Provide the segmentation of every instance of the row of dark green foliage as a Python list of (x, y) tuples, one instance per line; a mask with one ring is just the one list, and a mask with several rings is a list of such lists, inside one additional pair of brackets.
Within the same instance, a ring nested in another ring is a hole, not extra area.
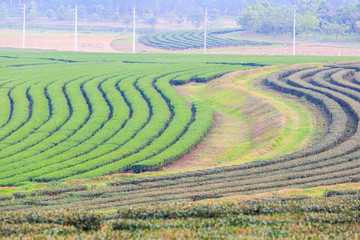
[[(169, 50), (182, 50), (204, 48), (204, 32), (200, 30), (195, 30), (187, 31), (176, 31), (155, 33), (144, 35), (142, 35), (139, 39), (140, 42), (147, 46), (157, 48)], [(218, 35), (234, 32), (242, 31), (243, 30), (231, 29), (223, 30), (208, 30), (206, 44), (207, 48), (231, 47), (232, 46), (265, 46), (270, 45), (270, 43), (264, 42), (260, 42), (245, 40), (240, 40), (225, 38), (218, 37)]]
[[(235, 56), (141, 55), (98, 54), (83, 53), (74, 55), (70, 53), (11, 51), (3, 50), (0, 56), (0, 64), (2, 68), (2, 76), (0, 80), (0, 100), (3, 104), (0, 116), (0, 148), (1, 154), (0, 185), (22, 184), (23, 181), (50, 181), (62, 179), (88, 178), (129, 170), (132, 165), (141, 161), (157, 158), (156, 168), (143, 165), (144, 169), (136, 167), (136, 171), (160, 168), (163, 164), (167, 164), (191, 150), (202, 136), (207, 132), (211, 122), (195, 116), (202, 112), (211, 114), (199, 103), (195, 103), (193, 109), (196, 115), (192, 116), (191, 109), (171, 85), (188, 83), (190, 81), (205, 82), (229, 72), (273, 64), (308, 61), (304, 58)], [(172, 145), (180, 146), (182, 136), (191, 136), (192, 146), (182, 146), (183, 152), (167, 150)], [(318, 57), (314, 61), (329, 60)], [(18, 74), (12, 74), (15, 68)], [(201, 126), (201, 129), (190, 126)]]
[[(312, 1), (308, 2), (304, 1), (297, 1), (295, 6), (296, 12), (297, 33), (320, 33), (324, 34), (328, 37), (333, 35), (336, 36), (336, 41), (338, 36), (346, 33), (350, 34), (355, 33), (360, 33), (360, 17), (358, 13), (360, 9), (360, 1), (352, 1), (340, 6), (334, 7), (326, 0), (321, 0), (319, 1)], [(294, 6), (279, 6), (274, 3), (267, 1), (252, 1), (239, 15), (237, 21), (240, 26), (245, 29), (273, 35), (286, 34), (290, 34), (293, 28)]]
[[(16, 60), (20, 64), (17, 57), (4, 58), (5, 67), (0, 82), (0, 98), (3, 105), (3, 110), (0, 115), (0, 148), (1, 154), (0, 185), (12, 185), (25, 181), (46, 182), (63, 179), (87, 178), (121, 172), (132, 169), (137, 172), (160, 169), (180, 158), (193, 149), (206, 134), (212, 125), (212, 110), (202, 102), (193, 102), (193, 107), (189, 107), (186, 102), (173, 88), (173, 84), (184, 84), (192, 81), (205, 82), (235, 70), (253, 68), (253, 66), (204, 63), (199, 65), (190, 63), (179, 64), (174, 71), (174, 64), (152, 63), (145, 55), (144, 62), (126, 61), (122, 62), (106, 60), (99, 65), (90, 62), (61, 59), (42, 59), (37, 63), (33, 62), (22, 65), (10, 65)], [(18, 75), (13, 76), (13, 67), (21, 67)], [(139, 66), (147, 69), (138, 71)], [(55, 77), (49, 78), (49, 74)]]
[(360, 88), (357, 82), (360, 76), (358, 71), (359, 65), (343, 65), (329, 66), (321, 68), (312, 68), (288, 70), (272, 74), (267, 78), (266, 83), (273, 88), (282, 92), (305, 98), (324, 111), (328, 127), (323, 139), (304, 149), (289, 155), (268, 160), (242, 165), (237, 165), (152, 177), (145, 177), (123, 180), (111, 183), (109, 187), (75, 192), (66, 192), (53, 196), (36, 196), (28, 198), (0, 202), (0, 209), (5, 211), (25, 209), (37, 206), (47, 209), (56, 209), (64, 206), (89, 209), (112, 209), (117, 206), (121, 206), (148, 203), (156, 203), (166, 201), (181, 201), (196, 200), (236, 194), (257, 193), (292, 187), (299, 187), (304, 188), (353, 182), (358, 182), (360, 165), (359, 140)]

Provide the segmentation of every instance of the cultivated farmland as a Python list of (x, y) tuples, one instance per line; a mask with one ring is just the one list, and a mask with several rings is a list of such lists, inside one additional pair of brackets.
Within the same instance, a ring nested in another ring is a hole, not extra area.
[[(0, 185), (9, 186), (29, 182), (46, 182), (96, 177), (130, 170), (134, 172), (153, 171), (177, 160), (193, 149), (211, 128), (213, 112), (206, 103), (197, 101), (188, 104), (173, 88), (171, 84), (184, 84), (190, 81), (205, 82), (229, 72), (286, 62), (304, 62), (309, 60), (304, 57), (291, 58), (277, 57), (192, 56), (169, 56), (166, 63), (163, 55), (147, 55), (137, 56), (129, 55), (57, 53), (55, 58), (48, 52), (3, 52), (1, 91), (2, 112), (1, 117), (1, 154)], [(289, 155), (244, 165), (237, 165), (154, 177), (123, 180), (110, 183), (108, 188), (99, 190), (94, 193), (85, 189), (76, 189), (80, 193), (71, 193), (70, 200), (65, 196), (54, 199), (50, 198), (46, 208), (78, 207), (89, 209), (106, 209), (118, 206), (164, 201), (185, 201), (196, 196), (208, 197), (274, 190), (291, 186), (310, 187), (358, 181), (358, 156), (359, 88), (359, 66), (355, 64), (342, 65), (338, 64), (315, 68), (293, 69), (271, 74), (264, 83), (278, 91), (304, 98), (320, 107), (325, 112), (328, 129), (323, 139), (307, 148)], [(21, 199), (2, 203), (0, 208), (10, 210), (29, 208)], [(34, 202), (40, 201), (42, 205), (45, 199), (41, 196)], [(324, 58), (313, 58), (314, 61), (324, 61)], [(90, 196), (92, 204), (88, 202)]]
[[(359, 238), (358, 209), (359, 205), (355, 203), (359, 196), (357, 191), (331, 191), (326, 194), (324, 199), (289, 198), (254, 201), (222, 200), (214, 200), (205, 202), (161, 204), (121, 208), (117, 211), (99, 214), (81, 211), (67, 210), (46, 212), (37, 210), (13, 213), (1, 212), (0, 217), (2, 223), (0, 227), (0, 234), (5, 237), (15, 237), (30, 239), (44, 239), (48, 238), (65, 239), (136, 239), (140, 238), (175, 239), (202, 239), (206, 238), (229, 239), (291, 239), (295, 233), (297, 238), (302, 239), (336, 238), (340, 236), (347, 239), (355, 239)], [(341, 198), (336, 195), (346, 195)]]
[[(131, 62), (130, 61), (103, 63), (85, 63), (78, 61), (59, 59), (42, 59), (37, 63), (9, 66), (3, 73), (3, 79), (1, 83), (3, 110), (1, 117), (1, 164), (0, 185), (7, 186), (26, 181), (48, 182), (54, 180), (84, 178), (123, 172), (130, 169), (137, 172), (161, 169), (165, 165), (175, 161), (193, 149), (209, 130), (212, 122), (212, 110), (201, 102), (193, 102), (190, 107), (176, 92), (170, 84), (184, 84), (189, 81), (206, 82), (227, 72), (242, 69), (252, 68), (252, 66), (238, 65), (211, 64), (211, 72), (206, 65), (191, 66), (187, 63), (173, 64)], [(149, 67), (142, 71), (138, 70), (140, 66)], [(12, 73), (18, 66), (18, 76)], [(48, 64), (52, 61), (57, 64)]]
[[(281, 198), (257, 202), (222, 201), (217, 198), (282, 192), (290, 188), (300, 189), (342, 184), (359, 184), (359, 169), (360, 63), (334, 63), (334, 60), (353, 60), (349, 58), (264, 56), (176, 55), (74, 54), (70, 53), (31, 51), (1, 51), (0, 53), (0, 101), (1, 105), (0, 122), (0, 235), (5, 236), (59, 236), (80, 238), (91, 233), (94, 237), (119, 237), (154, 236), (153, 229), (159, 230), (158, 237), (165, 238), (164, 228), (174, 235), (180, 232), (185, 237), (199, 238), (193, 231), (200, 229), (200, 236), (214, 236), (216, 230), (222, 233), (218, 237), (232, 236), (237, 239), (239, 226), (248, 237), (260, 237), (266, 226), (270, 229), (267, 237), (285, 237), (294, 232), (311, 231), (321, 227), (327, 236), (334, 236), (341, 231), (346, 232), (344, 236), (356, 238), (358, 204), (354, 204), (359, 195), (357, 190), (326, 192), (327, 200), (310, 200), (306, 198)], [(326, 125), (324, 135), (304, 148), (285, 155), (279, 154), (243, 164), (239, 162), (208, 168), (175, 172), (155, 172), (177, 161), (195, 148), (212, 127), (214, 113), (210, 103), (204, 101), (184, 99), (175, 89), (175, 85), (204, 85), (216, 78), (230, 72), (246, 70), (273, 65), (286, 69), (269, 74), (262, 82), (262, 89), (284, 95), (295, 97), (316, 107)], [(122, 174), (114, 179), (108, 175), (130, 171), (132, 175)], [(135, 175), (147, 171), (154, 172), (152, 176)], [(188, 203), (201, 200), (215, 202), (198, 204)], [(302, 66), (290, 68), (282, 64), (302, 64)], [(286, 229), (279, 232), (275, 229), (280, 223)], [(344, 198), (331, 198), (335, 195), (350, 195)], [(305, 224), (299, 230), (293, 222)], [(284, 219), (284, 214), (293, 220)], [(86, 180), (102, 176), (108, 177)]]
[[(129, 170), (137, 172), (158, 170), (180, 158), (193, 149), (206, 134), (212, 125), (212, 110), (205, 104), (199, 101), (188, 103), (173, 89), (172, 84), (184, 84), (190, 81), (205, 82), (229, 72), (253, 68), (289, 61), (281, 57), (275, 58), (238, 57), (226, 56), (221, 57), (152, 55), (76, 54), (66, 53), (6, 51), (1, 54), (2, 76), (0, 84), (2, 109), (0, 121), (0, 186), (12, 186), (21, 182), (45, 182), (86, 178), (119, 173)], [(307, 61), (304, 56), (292, 60), (296, 62)], [(319, 58), (314, 61), (323, 61), (328, 58)]]
[[(204, 32), (199, 30), (173, 31), (160, 33), (156, 33), (144, 35), (139, 38), (140, 43), (150, 47), (163, 49), (170, 50), (177, 50), (198, 49), (204, 47)], [(239, 40), (219, 37), (223, 34), (240, 31), (243, 30), (232, 29), (224, 30), (209, 30), (207, 33), (207, 47), (210, 48), (228, 47), (235, 46), (266, 46), (272, 44), (265, 42), (260, 42), (245, 40)]]

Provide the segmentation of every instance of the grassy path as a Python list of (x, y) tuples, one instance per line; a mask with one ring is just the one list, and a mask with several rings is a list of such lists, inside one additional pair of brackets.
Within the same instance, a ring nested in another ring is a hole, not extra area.
[(191, 153), (174, 165), (167, 167), (165, 171), (192, 168), (199, 168), (212, 166), (236, 164), (271, 158), (288, 154), (301, 149), (311, 144), (324, 129), (324, 124), (321, 119), (314, 117), (319, 111), (306, 102), (302, 102), (294, 98), (279, 94), (264, 88), (260, 83), (262, 78), (272, 72), (280, 70), (280, 67), (268, 67), (255, 70), (241, 71), (229, 74), (205, 85), (193, 83), (175, 88), (189, 101), (200, 100), (206, 101), (216, 112), (214, 126), (207, 138)]

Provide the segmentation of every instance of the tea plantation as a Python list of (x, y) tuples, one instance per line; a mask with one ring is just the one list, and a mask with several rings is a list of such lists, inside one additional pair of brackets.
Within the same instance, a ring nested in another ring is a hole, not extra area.
[[(100, 188), (79, 184), (0, 195), (0, 236), (45, 237), (51, 236), (81, 238), (92, 234), (93, 238), (139, 237), (144, 236), (198, 238), (212, 236), (238, 238), (240, 228), (248, 238), (258, 237), (285, 238), (296, 232), (305, 236), (321, 228), (327, 238), (343, 232), (345, 238), (357, 238), (359, 213), (358, 192), (335, 193), (328, 195), (351, 195), (345, 199), (331, 198), (326, 200), (282, 199), (242, 203), (224, 203), (219, 200), (209, 204), (175, 203), (276, 191), (292, 188), (308, 188), (346, 183), (360, 182), (360, 132), (359, 128), (360, 110), (360, 64), (356, 62), (339, 64), (334, 61), (357, 59), (340, 57), (199, 55), (113, 54), (75, 53), (41, 51), (0, 50), (0, 186), (9, 187), (29, 184), (91, 178), (129, 171), (136, 173), (159, 170), (190, 152), (206, 135), (212, 126), (213, 112), (209, 105), (202, 101), (187, 102), (174, 89), (174, 85), (195, 82), (204, 83), (230, 72), (274, 65), (326, 62), (322, 67), (300, 67), (272, 73), (264, 80), (264, 84), (276, 91), (307, 100), (324, 112), (327, 129), (322, 138), (301, 151), (267, 160), (201, 170), (113, 181)], [(304, 224), (298, 229), (293, 222)], [(157, 205), (166, 202), (171, 205)], [(165, 235), (164, 229), (171, 231)]]

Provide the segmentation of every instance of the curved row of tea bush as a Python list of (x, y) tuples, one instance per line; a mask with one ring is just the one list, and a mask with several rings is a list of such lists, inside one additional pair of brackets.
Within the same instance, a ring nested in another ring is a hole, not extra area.
[[(195, 71), (190, 71), (185, 74), (184, 74), (177, 76), (170, 81), (174, 85), (181, 85), (189, 83), (189, 82), (204, 83), (208, 82), (212, 80), (220, 77), (234, 70), (234, 66), (230, 65), (220, 65), (220, 64), (214, 66), (196, 69)], [(240, 64), (237, 68), (237, 70), (244, 70), (251, 69), (254, 67), (252, 66), (242, 65)]]
[[(51, 179), (59, 179), (73, 175), (77, 173), (81, 174), (81, 173), (85, 172), (91, 176), (110, 174), (114, 172), (122, 172), (135, 161), (138, 159), (137, 156), (142, 149), (149, 145), (151, 146), (156, 145), (157, 139), (167, 132), (167, 127), (170, 123), (171, 117), (170, 107), (167, 105), (166, 101), (152, 85), (152, 83), (154, 76), (150, 75), (141, 79), (135, 83), (140, 93), (148, 100), (148, 104), (150, 107), (151, 117), (142, 129), (137, 129), (135, 134), (124, 144), (114, 151), (107, 155), (103, 155), (99, 158), (95, 158), (89, 161), (83, 162), (73, 158), (68, 160), (69, 167), (65, 166), (66, 169), (56, 169), (49, 174), (45, 175), (44, 177), (47, 181)], [(184, 112), (178, 113), (180, 117), (185, 117)], [(42, 176), (36, 178), (41, 181)], [(115, 165), (119, 165), (116, 168)]]
[[(56, 209), (66, 207), (84, 209), (113, 209), (120, 206), (169, 201), (186, 201), (211, 197), (274, 191), (285, 188), (304, 188), (353, 182), (359, 180), (360, 162), (360, 131), (359, 127), (360, 105), (360, 87), (355, 80), (357, 74), (355, 66), (332, 67), (297, 69), (274, 73), (267, 78), (266, 83), (274, 89), (289, 94), (308, 99), (312, 103), (317, 105), (324, 111), (328, 125), (328, 129), (323, 139), (303, 150), (283, 157), (241, 165), (237, 165), (152, 177), (144, 177), (119, 181), (111, 183), (108, 188), (91, 190), (68, 191), (54, 196), (30, 196), (13, 200), (4, 199), (0, 204), (0, 209), (7, 211), (19, 210), (38, 206), (45, 210)], [(152, 170), (162, 166), (166, 159), (177, 153), (174, 149), (182, 143), (181, 139), (164, 151), (143, 162), (139, 162), (132, 167), (135, 171)], [(199, 122), (212, 119), (208, 113), (202, 117), (196, 115), (193, 123), (189, 125), (188, 133), (190, 134), (191, 125), (197, 122), (196, 116), (200, 117)], [(160, 82), (156, 82), (156, 89), (160, 90)], [(32, 205), (25, 204), (28, 200), (32, 200)]]
[[(52, 134), (58, 130), (58, 128), (66, 122), (70, 116), (70, 109), (67, 107), (62, 107), (67, 105), (66, 97), (62, 94), (63, 90), (63, 84), (66, 81), (64, 80), (49, 84), (44, 90), (44, 95), (34, 94), (43, 98), (46, 97), (47, 100), (41, 103), (37, 104), (33, 104), (36, 111), (41, 112), (47, 114), (47, 119), (39, 127), (35, 129), (27, 135), (22, 134), (22, 130), (17, 132), (17, 135), (23, 137), (21, 140), (15, 143), (9, 144), (7, 138), (3, 141), (7, 143), (6, 145), (6, 150), (4, 146), (2, 149), (2, 156), (3, 158), (11, 156), (17, 154), (21, 154), (22, 151), (35, 145), (38, 144), (45, 139), (49, 138)], [(34, 116), (38, 115), (34, 111)], [(45, 110), (48, 108), (48, 111)]]
[(154, 156), (153, 157), (135, 164), (130, 167), (136, 172), (149, 171), (153, 171), (161, 169), (162, 167), (171, 163), (182, 157), (193, 149), (207, 133), (210, 129), (212, 125), (213, 113), (208, 107), (206, 103), (202, 102), (196, 102), (192, 104), (194, 105), (195, 118), (188, 128), (183, 137), (166, 148), (159, 154)]
[[(35, 66), (28, 69), (38, 69), (39, 74), (32, 75), (26, 68), (19, 72), (19, 78), (5, 78), (1, 80), (0, 91), (4, 91), (4, 109), (3, 126), (0, 132), (4, 137), (0, 144), (0, 185), (7, 186), (28, 181), (46, 182), (56, 180), (100, 176), (130, 170), (134, 164), (156, 157), (175, 145), (176, 152), (160, 165), (156, 162), (157, 169), (176, 160), (192, 149), (205, 135), (212, 124), (208, 119), (211, 114), (199, 104), (194, 105), (194, 117), (191, 107), (172, 87), (175, 79), (184, 79), (184, 82), (197, 81), (205, 82), (231, 71), (250, 68), (250, 66), (212, 64), (194, 65), (186, 63), (180, 66), (158, 64), (148, 63), (149, 68), (139, 72), (137, 64), (146, 65), (146, 63), (120, 63), (92, 64), (79, 62), (72, 64), (62, 64), (60, 69), (56, 63), (52, 66)], [(207, 118), (196, 118), (197, 114), (202, 115)]]
[[(179, 31), (156, 33), (144, 35), (139, 38), (139, 41), (143, 44), (150, 47), (159, 48), (169, 50), (182, 50), (198, 48), (203, 48), (204, 44), (204, 32), (200, 30), (189, 30), (185, 31)], [(225, 38), (218, 37), (218, 35), (234, 32), (243, 31), (235, 29), (231, 29), (227, 30), (207, 30), (207, 47), (210, 48), (226, 47), (235, 46), (243, 46), (248, 45), (253, 46), (266, 45), (270, 45), (270, 43), (264, 42), (259, 42), (244, 40), (240, 40)]]

